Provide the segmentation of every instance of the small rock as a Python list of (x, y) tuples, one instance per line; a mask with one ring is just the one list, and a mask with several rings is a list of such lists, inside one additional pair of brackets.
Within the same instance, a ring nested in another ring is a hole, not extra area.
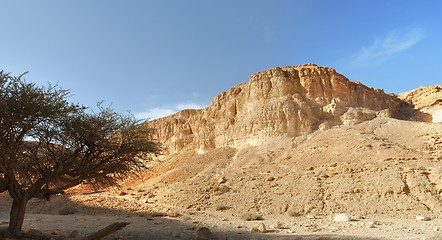
[(61, 236), (62, 234), (61, 230), (57, 229), (55, 231), (54, 229), (51, 233), (52, 236)]
[(336, 222), (349, 222), (350, 220), (349, 216), (347, 214), (341, 213), (336, 213), (338, 214), (334, 214), (333, 220)]
[(275, 229), (283, 229), (284, 227), (282, 223), (278, 221), (278, 222), (275, 223), (270, 226), (270, 228)]
[(337, 163), (333, 163), (328, 166), (328, 167), (332, 168), (337, 167)]
[(35, 229), (29, 229), (26, 233), (26, 235), (36, 236), (40, 236), (43, 235), (43, 232), (39, 230)]
[(376, 221), (370, 221), (372, 222), (368, 222), (367, 225), (368, 228), (375, 228), (380, 224)]
[(213, 233), (207, 228), (206, 227), (202, 227), (197, 230), (197, 235), (196, 240), (218, 240), (218, 236)]
[(442, 229), (441, 227), (437, 226), (433, 228), (433, 231), (441, 231)]
[(79, 232), (76, 230), (72, 231), (69, 235), (68, 238), (76, 238)]
[(430, 217), (426, 216), (418, 215), (417, 217), (416, 215), (416, 220), (419, 221), (429, 221), (432, 219)]
[(273, 177), (270, 177), (266, 178), (266, 181), (273, 181), (276, 179)]
[(168, 214), (165, 214), (169, 217), (175, 218), (181, 216), (181, 214), (176, 211), (172, 210), (166, 213)]
[(264, 223), (260, 223), (256, 225), (251, 229), (251, 232), (255, 232), (266, 233), (267, 231), (266, 225)]
[(220, 184), (222, 184), (227, 182), (227, 180), (224, 176), (222, 177), (218, 180), (219, 185)]

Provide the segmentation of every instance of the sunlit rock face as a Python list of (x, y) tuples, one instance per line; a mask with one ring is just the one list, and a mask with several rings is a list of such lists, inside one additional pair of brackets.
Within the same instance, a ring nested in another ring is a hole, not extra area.
[(411, 91), (400, 94), (399, 97), (405, 101), (413, 105), (415, 109), (421, 112), (429, 114), (432, 122), (435, 123), (442, 123), (442, 85), (437, 85), (435, 86), (429, 86), (421, 87)]
[(293, 137), (314, 132), (320, 127), (327, 126), (331, 127), (343, 124), (356, 124), (379, 116), (401, 118), (407, 118), (410, 113), (410, 104), (392, 95), (387, 94), (382, 90), (368, 87), (356, 82), (351, 81), (331, 68), (318, 66), (313, 64), (307, 64), (298, 66), (277, 67), (253, 74), (247, 83), (242, 83), (216, 96), (207, 108), (199, 110), (185, 110), (170, 116), (146, 123), (156, 130), (156, 138), (162, 142), (172, 153), (187, 147), (193, 148), (201, 153), (207, 150), (225, 146), (240, 148), (251, 145), (259, 145), (268, 140), (284, 137)]

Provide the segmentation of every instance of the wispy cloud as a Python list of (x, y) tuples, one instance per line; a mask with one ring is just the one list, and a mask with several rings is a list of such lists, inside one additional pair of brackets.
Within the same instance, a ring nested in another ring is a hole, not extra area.
[(189, 109), (201, 109), (207, 107), (200, 104), (190, 103), (180, 103), (182, 104), (177, 104), (176, 109), (180, 110)]
[(394, 30), (390, 32), (384, 37), (375, 39), (373, 43), (370, 46), (362, 48), (359, 52), (353, 59), (353, 63), (356, 65), (365, 65), (376, 66), (380, 64), (399, 53), (403, 52), (409, 49), (415, 45), (424, 38), (424, 34), (422, 30), (418, 29), (411, 29), (407, 31), (400, 31)]
[(201, 109), (207, 107), (205, 106), (200, 104), (190, 103), (180, 103), (173, 107), (157, 108), (152, 108), (147, 110), (143, 112), (135, 113), (134, 116), (138, 119), (147, 119), (152, 120), (168, 116), (185, 109)]
[(167, 108), (154, 108), (150, 109), (146, 110), (148, 111), (136, 113), (134, 114), (135, 118), (140, 119), (147, 119), (152, 120), (160, 118), (171, 115), (177, 112), (175, 110)]

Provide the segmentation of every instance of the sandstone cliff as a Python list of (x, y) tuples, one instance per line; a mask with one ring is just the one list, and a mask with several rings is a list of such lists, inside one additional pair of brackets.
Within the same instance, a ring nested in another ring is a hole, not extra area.
[(182, 212), (225, 212), (228, 217), (238, 218), (240, 214), (256, 212), (271, 220), (285, 215), (295, 217), (304, 216), (310, 219), (325, 219), (331, 213), (347, 213), (356, 216), (365, 216), (371, 214), (399, 214), (412, 215), (421, 214), (439, 216), (442, 211), (442, 125), (425, 122), (397, 120), (392, 118), (402, 118), (406, 120), (437, 120), (434, 110), (441, 105), (440, 87), (426, 87), (397, 96), (350, 81), (333, 69), (309, 64), (293, 67), (272, 68), (252, 75), (249, 82), (241, 84), (217, 96), (205, 110), (186, 110), (165, 118), (146, 123), (157, 130), (157, 138), (173, 153), (153, 163), (145, 181), (136, 187), (152, 194), (154, 203), (167, 203)]
[(415, 109), (428, 114), (431, 116), (431, 122), (438, 123), (442, 122), (442, 85), (437, 85), (435, 86), (431, 86), (421, 87), (411, 91), (400, 94), (399, 97), (410, 104), (414, 105)]
[(185, 110), (164, 118), (152, 121), (147, 124), (156, 130), (157, 137), (172, 153), (187, 147), (197, 149), (201, 152), (220, 147), (239, 147), (259, 145), (268, 140), (284, 137), (293, 137), (310, 133), (318, 129), (343, 124), (347, 125), (375, 118), (379, 115), (398, 118), (402, 118), (409, 113), (410, 105), (396, 97), (385, 93), (381, 90), (364, 86), (360, 83), (351, 81), (331, 68), (318, 66), (313, 64), (307, 64), (293, 67), (277, 67), (253, 74), (248, 82), (240, 84), (215, 97), (207, 108), (200, 110)]
[(240, 84), (215, 97), (212, 102), (207, 108), (199, 110), (184, 110), (171, 116), (149, 122), (149, 126), (157, 130), (157, 138), (172, 152), (191, 146), (201, 152), (223, 146), (236, 147), (241, 147), (249, 145), (258, 145), (268, 140), (281, 137), (293, 137), (313, 132), (319, 128), (342, 124), (349, 124), (356, 123), (373, 118), (380, 114), (384, 116), (399, 117), (405, 113), (406, 103), (394, 96), (386, 94), (383, 90), (366, 87), (360, 83), (351, 81), (331, 68), (322, 67), (312, 64), (308, 64), (292, 67), (277, 67), (253, 74), (248, 82)]

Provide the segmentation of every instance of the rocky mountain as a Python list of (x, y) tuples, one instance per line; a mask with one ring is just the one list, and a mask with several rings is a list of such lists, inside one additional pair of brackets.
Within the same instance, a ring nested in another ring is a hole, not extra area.
[(302, 216), (321, 218), (332, 213), (341, 212), (362, 216), (369, 214), (440, 214), (442, 203), (442, 125), (433, 123), (439, 121), (441, 102), (440, 87), (427, 87), (398, 95), (388, 94), (381, 90), (367, 87), (360, 83), (351, 81), (331, 68), (309, 64), (292, 67), (278, 67), (253, 74), (248, 82), (240, 84), (217, 96), (207, 108), (199, 110), (185, 110), (171, 116), (146, 123), (156, 129), (156, 137), (171, 153), (151, 165), (152, 171), (145, 176), (148, 180), (137, 187), (154, 196), (151, 200), (155, 203), (164, 203), (180, 211), (204, 211), (215, 212), (221, 209), (234, 218), (243, 213), (255, 212), (273, 218), (284, 216)]
[(294, 137), (311, 133), (319, 129), (329, 128), (333, 126), (354, 124), (380, 116), (402, 119), (418, 118), (422, 119), (426, 114), (413, 114), (413, 97), (409, 96), (407, 101), (401, 100), (396, 96), (384, 93), (381, 89), (369, 88), (360, 83), (351, 81), (331, 68), (318, 66), (313, 64), (306, 64), (292, 67), (277, 67), (253, 74), (248, 82), (240, 84), (215, 97), (207, 108), (200, 110), (185, 110), (168, 117), (152, 121), (148, 125), (156, 130), (157, 137), (172, 153), (187, 147), (197, 149), (200, 153), (212, 149), (223, 147), (232, 147), (239, 148), (250, 145), (257, 146), (269, 140), (284, 137)]

